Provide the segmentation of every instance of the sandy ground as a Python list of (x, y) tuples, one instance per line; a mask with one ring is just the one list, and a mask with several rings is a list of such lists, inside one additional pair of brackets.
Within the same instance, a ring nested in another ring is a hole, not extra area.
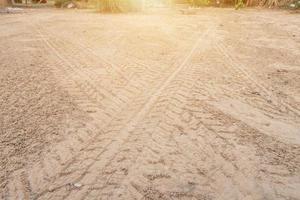
[(0, 15), (0, 172), (0, 199), (217, 199), (300, 199), (300, 16), (283, 11), (214, 9), (201, 9), (197, 15), (182, 15), (170, 12), (135, 14), (102, 15), (85, 11), (27, 10), (23, 13)]

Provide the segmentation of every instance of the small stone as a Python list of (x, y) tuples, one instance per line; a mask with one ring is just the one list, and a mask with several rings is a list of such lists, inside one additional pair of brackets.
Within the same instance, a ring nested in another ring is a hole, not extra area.
[(252, 91), (254, 92), (250, 92), (255, 95), (260, 95), (260, 93), (256, 91)]
[(268, 103), (272, 103), (272, 100), (268, 99), (267, 101)]
[(74, 183), (74, 187), (79, 188), (83, 185), (80, 183)]

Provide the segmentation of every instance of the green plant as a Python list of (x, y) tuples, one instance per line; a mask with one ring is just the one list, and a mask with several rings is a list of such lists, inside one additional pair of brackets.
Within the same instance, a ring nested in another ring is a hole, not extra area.
[(205, 6), (209, 5), (210, 1), (211, 0), (191, 0), (190, 3), (193, 7), (196, 7)]
[(245, 6), (243, 0), (236, 0), (235, 3), (235, 9), (237, 10), (244, 7)]
[(54, 5), (55, 7), (60, 8), (66, 3), (70, 1), (71, 0), (55, 0)]
[(98, 7), (101, 12), (129, 12), (136, 11), (140, 10), (142, 6), (140, 1), (136, 0), (99, 0), (99, 2)]
[(300, 9), (300, 0), (297, 1), (297, 0), (293, 2), (288, 4), (288, 8), (293, 9)]

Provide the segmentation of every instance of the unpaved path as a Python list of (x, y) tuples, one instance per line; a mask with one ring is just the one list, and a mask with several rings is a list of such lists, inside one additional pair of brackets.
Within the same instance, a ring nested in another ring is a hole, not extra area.
[(1, 156), (0, 188), (1, 199), (300, 199), (300, 16), (278, 11), (251, 10), (235, 11), (228, 9), (203, 9), (196, 15), (181, 15), (174, 13), (146, 14), (101, 15), (84, 11), (32, 10), (17, 14), (0, 16), (0, 84), (0, 146)]

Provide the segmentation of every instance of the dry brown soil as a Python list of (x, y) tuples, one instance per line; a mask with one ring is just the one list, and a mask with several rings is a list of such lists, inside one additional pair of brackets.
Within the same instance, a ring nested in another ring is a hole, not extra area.
[(285, 11), (216, 9), (199, 9), (196, 15), (184, 15), (174, 12), (104, 15), (86, 11), (45, 9), (24, 11), (18, 14), (0, 14), (0, 195), (1, 199), (203, 199), (240, 199), (244, 200), (261, 199), (300, 199), (300, 15), (289, 13)]

